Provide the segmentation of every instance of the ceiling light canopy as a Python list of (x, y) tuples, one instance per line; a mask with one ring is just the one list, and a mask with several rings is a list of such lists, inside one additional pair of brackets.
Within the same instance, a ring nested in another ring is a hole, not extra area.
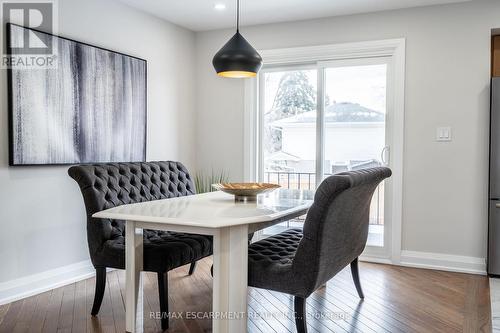
[(239, 0), (237, 0), (237, 30), (235, 34), (216, 54), (213, 59), (213, 65), (218, 75), (223, 77), (234, 78), (242, 78), (255, 77), (262, 66), (262, 59), (259, 54), (239, 32)]

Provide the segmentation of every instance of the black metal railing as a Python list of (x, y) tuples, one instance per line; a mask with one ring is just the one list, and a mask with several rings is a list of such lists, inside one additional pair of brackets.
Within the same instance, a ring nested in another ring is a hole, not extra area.
[[(293, 189), (303, 189), (314, 190), (316, 186), (316, 174), (311, 172), (300, 172), (278, 171), (264, 171), (264, 180), (269, 183), (278, 184), (284, 188)], [(384, 205), (383, 198), (383, 188), (384, 184), (382, 183), (377, 189), (373, 197), (370, 209), (370, 225), (384, 225), (383, 206)], [(325, 177), (332, 175), (331, 173), (324, 173)]]
[[(264, 176), (265, 180), (269, 183), (275, 183), (280, 185), (285, 188), (294, 189), (304, 189), (313, 190), (316, 185), (316, 174), (311, 172), (299, 172), (277, 171), (265, 171)], [(332, 174), (325, 174), (326, 177)]]

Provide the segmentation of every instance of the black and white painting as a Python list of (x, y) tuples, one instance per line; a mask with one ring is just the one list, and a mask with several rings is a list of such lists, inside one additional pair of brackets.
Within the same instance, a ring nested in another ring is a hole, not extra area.
[[(11, 139), (10, 160), (12, 165), (65, 164), (101, 162), (144, 161), (146, 145), (146, 61), (133, 57), (48, 34), (42, 34), (42, 38), (52, 39), (57, 65), (52, 69), (10, 69), (9, 81), (10, 89), (10, 121)], [(22, 37), (25, 28), (10, 24), (10, 45), (15, 45)]]

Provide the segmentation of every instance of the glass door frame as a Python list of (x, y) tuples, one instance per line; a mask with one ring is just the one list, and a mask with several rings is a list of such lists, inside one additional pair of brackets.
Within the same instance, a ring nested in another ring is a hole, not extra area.
[[(257, 170), (258, 176), (257, 181), (263, 182), (265, 178), (265, 164), (263, 135), (261, 135), (264, 127), (265, 95), (265, 82), (263, 78), (267, 73), (309, 70), (315, 70), (317, 75), (316, 92), (316, 144), (315, 151), (316, 155), (315, 164), (315, 182), (316, 188), (325, 178), (325, 142), (326, 138), (325, 105), (326, 70), (329, 68), (336, 68), (354, 66), (360, 66), (379, 65), (383, 64), (387, 66), (386, 81), (386, 100), (389, 101), (392, 89), (390, 81), (391, 65), (391, 57), (378, 57), (334, 60), (332, 61), (320, 61), (313, 64), (303, 64), (288, 66), (273, 66), (265, 67), (260, 71), (258, 83), (259, 90), (258, 113), (258, 149)], [(386, 257), (390, 251), (391, 223), (390, 215), (384, 222), (383, 246), (381, 247), (366, 245), (365, 253), (372, 255)], [(385, 147), (390, 147), (390, 131), (386, 130), (390, 125), (390, 109), (388, 104), (386, 110), (385, 135)], [(384, 200), (384, 211), (390, 211), (390, 200)], [(390, 165), (390, 158), (380, 158), (387, 161), (386, 165)], [(384, 187), (385, 192), (391, 191), (389, 187)], [(387, 151), (390, 155), (390, 148)]]
[[(367, 248), (361, 259), (368, 261), (393, 264), (401, 264), (402, 191), (403, 175), (405, 68), (405, 54), (406, 42), (404, 38), (396, 39), (305, 47), (268, 50), (259, 50), (264, 60), (265, 65), (262, 71), (283, 71), (288, 69), (309, 68), (326, 67), (334, 63), (365, 60), (369, 58), (386, 57), (390, 59), (390, 63), (388, 67), (387, 84), (386, 143), (391, 146), (389, 165), (393, 172), (392, 177), (386, 181), (386, 204), (389, 208), (385, 213), (385, 223), (391, 234), (384, 235), (384, 248)], [(259, 74), (256, 79), (245, 80), (244, 127), (244, 181), (255, 181), (263, 176), (263, 168), (259, 163), (263, 162), (261, 129), (263, 120), (260, 113), (262, 109), (259, 104), (262, 86)], [(317, 99), (322, 102), (318, 104), (318, 118), (324, 119), (324, 94), (322, 90), (324, 78), (324, 71), (318, 71)], [(322, 162), (316, 165), (316, 172), (321, 180), (323, 176), (323, 159), (318, 159)], [(317, 121), (321, 134), (316, 137), (324, 137), (324, 131), (321, 125), (321, 121)], [(320, 144), (315, 153), (323, 155), (323, 148)]]
[[(325, 76), (326, 69), (331, 68), (347, 67), (352, 66), (364, 66), (385, 64), (387, 66), (386, 77), (386, 102), (385, 125), (385, 143), (384, 148), (381, 152), (381, 160), (384, 166), (391, 166), (390, 152), (393, 141), (393, 134), (391, 130), (393, 127), (392, 119), (394, 110), (391, 102), (394, 98), (393, 65), (392, 57), (386, 56), (370, 57), (362, 58), (342, 59), (330, 61), (324, 61), (318, 62), (318, 76)], [(384, 224), (383, 245), (382, 247), (366, 245), (364, 254), (376, 257), (385, 258), (389, 257), (391, 250), (392, 222), (392, 218), (391, 214), (384, 214)], [(318, 119), (318, 127), (323, 127), (320, 133), (322, 137), (317, 139), (322, 142), (319, 145), (321, 150), (320, 155), (321, 161), (325, 161), (325, 154), (324, 150), (325, 144), (325, 135), (324, 125), (325, 127), (324, 112), (321, 115), (322, 119)], [(384, 200), (384, 212), (390, 212), (391, 208), (392, 200)], [(390, 198), (392, 189), (390, 186), (384, 186), (384, 198)], [(323, 176), (320, 180), (324, 180), (324, 173), (321, 169)], [(322, 105), (324, 106), (325, 102), (323, 99)]]

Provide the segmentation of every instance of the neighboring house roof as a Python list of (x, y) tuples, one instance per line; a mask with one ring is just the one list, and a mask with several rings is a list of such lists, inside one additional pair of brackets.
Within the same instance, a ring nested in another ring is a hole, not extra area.
[(266, 161), (299, 161), (301, 160), (300, 157), (288, 153), (283, 151), (277, 151), (266, 157)]
[[(348, 123), (357, 122), (384, 122), (385, 118), (385, 114), (381, 112), (370, 109), (357, 104), (346, 102), (336, 103), (325, 108), (325, 121), (328, 122)], [(309, 111), (294, 116), (278, 120), (272, 123), (273, 126), (280, 127), (287, 124), (310, 123), (316, 123), (316, 111)]]
[(381, 165), (380, 162), (374, 159), (370, 159), (372, 160), (358, 161), (350, 161), (351, 170), (359, 170), (368, 168), (377, 167)]

